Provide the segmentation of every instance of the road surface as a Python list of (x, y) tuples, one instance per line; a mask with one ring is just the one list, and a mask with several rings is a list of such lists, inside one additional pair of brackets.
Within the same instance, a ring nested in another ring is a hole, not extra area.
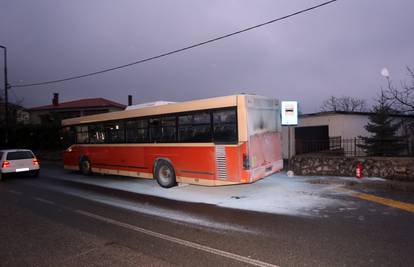
[[(257, 212), (253, 210), (233, 209), (211, 204), (182, 201), (99, 186), (100, 181), (107, 182), (109, 178), (115, 181), (120, 177), (94, 176), (95, 184), (85, 184), (70, 180), (61, 180), (66, 176), (80, 175), (66, 172), (55, 166), (44, 165), (39, 178), (12, 177), (0, 184), (0, 266), (7, 266), (299, 266), (409, 266), (414, 262), (414, 213), (347, 194), (333, 192), (326, 197), (345, 202), (347, 206), (330, 206), (310, 211), (314, 216)], [(367, 195), (396, 199), (402, 203), (413, 203), (414, 198), (411, 193), (366, 190)], [(232, 187), (226, 187), (231, 198)]]

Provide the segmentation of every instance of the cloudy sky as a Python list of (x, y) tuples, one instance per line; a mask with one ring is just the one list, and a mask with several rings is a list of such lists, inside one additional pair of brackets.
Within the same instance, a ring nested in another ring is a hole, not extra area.
[[(11, 89), (10, 100), (23, 100), (24, 107), (29, 107), (50, 104), (53, 92), (59, 92), (61, 101), (93, 97), (102, 97), (126, 104), (128, 94), (134, 95), (134, 104), (158, 100), (179, 101), (245, 92), (274, 97), (283, 100), (299, 100), (303, 112), (317, 112), (322, 101), (330, 96), (350, 96), (371, 100), (377, 96), (381, 87), (386, 84), (380, 72), (383, 67), (389, 68), (392, 80), (398, 83), (407, 77), (405, 67), (414, 65), (414, 0), (340, 0), (335, 3), (307, 13), (220, 41), (177, 54), (142, 64), (92, 77), (55, 84)], [(8, 60), (9, 82), (16, 85), (57, 79), (97, 71), (109, 67), (125, 64), (180, 48), (286, 15), (322, 2), (310, 0), (250, 0), (91, 0), (0, 0), (0, 44), (8, 47)]]

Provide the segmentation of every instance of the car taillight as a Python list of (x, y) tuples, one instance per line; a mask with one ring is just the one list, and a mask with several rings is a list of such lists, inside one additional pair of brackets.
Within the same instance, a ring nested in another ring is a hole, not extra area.
[(37, 158), (33, 159), (33, 165), (37, 166), (38, 164), (39, 166), (39, 163), (37, 159), (35, 159)]
[(249, 156), (247, 154), (243, 154), (243, 168), (246, 170), (250, 169)]
[(10, 167), (10, 162), (6, 160), (4, 162), (3, 160), (2, 167), (2, 168), (6, 168)]

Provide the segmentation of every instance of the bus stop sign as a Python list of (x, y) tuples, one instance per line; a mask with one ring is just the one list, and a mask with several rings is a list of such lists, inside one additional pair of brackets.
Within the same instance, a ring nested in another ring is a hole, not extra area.
[(297, 125), (298, 123), (298, 105), (297, 101), (281, 101), (281, 117), (282, 121), (281, 122), (282, 125)]

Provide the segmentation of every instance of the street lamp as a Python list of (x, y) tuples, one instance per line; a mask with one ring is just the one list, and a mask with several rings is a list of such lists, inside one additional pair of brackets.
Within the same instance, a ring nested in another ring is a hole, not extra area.
[(390, 74), (387, 68), (384, 67), (381, 71), (381, 75), (386, 78), (387, 82), (388, 89), (390, 90), (392, 89), (391, 85)]
[(4, 52), (4, 77), (5, 103), (5, 124), (6, 128), (5, 133), (5, 144), (7, 147), (8, 143), (8, 133), (9, 121), (8, 102), (8, 91), (10, 87), (8, 83), (7, 68), (7, 50), (5, 46), (0, 45), (0, 48), (2, 48)]
[(387, 68), (383, 68), (381, 71), (381, 75), (384, 77), (388, 79), (390, 75), (388, 69)]

